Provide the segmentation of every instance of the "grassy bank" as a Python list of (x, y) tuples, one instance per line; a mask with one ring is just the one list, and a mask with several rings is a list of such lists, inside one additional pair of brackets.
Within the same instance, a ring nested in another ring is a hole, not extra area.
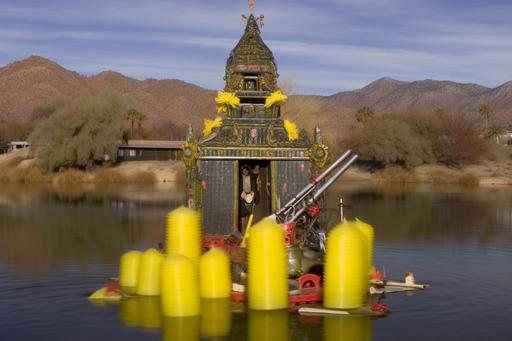
[[(33, 158), (29, 155), (28, 150), (22, 150), (10, 154), (0, 155), (0, 183), (17, 183), (21, 184), (44, 183), (50, 183), (56, 186), (64, 186), (76, 184), (118, 184), (141, 183), (184, 182), (184, 164), (180, 161), (133, 161), (125, 162), (110, 168), (98, 168), (91, 171), (69, 170), (48, 174), (44, 173)], [(388, 166), (380, 170), (370, 171), (355, 166), (348, 170), (342, 178), (342, 181), (357, 181), (381, 183), (413, 183), (452, 184), (470, 187), (501, 185), (512, 185), (512, 159), (508, 157), (500, 157), (493, 161), (483, 161), (477, 164), (454, 168), (438, 165), (424, 165), (409, 169), (397, 166)]]
[(110, 168), (99, 167), (90, 171), (86, 171), (71, 169), (53, 173), (47, 173), (43, 171), (36, 161), (30, 155), (27, 149), (8, 154), (0, 155), (0, 183), (11, 183), (26, 184), (47, 183), (62, 187), (77, 184), (120, 184), (168, 182), (182, 182), (184, 179), (184, 168), (181, 161), (135, 161), (125, 162)]

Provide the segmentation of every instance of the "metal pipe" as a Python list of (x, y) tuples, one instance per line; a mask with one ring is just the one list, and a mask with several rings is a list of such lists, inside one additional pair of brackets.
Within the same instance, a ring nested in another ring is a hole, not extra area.
[(315, 177), (315, 178), (311, 180), (309, 184), (297, 194), (287, 203), (281, 208), (276, 212), (276, 215), (280, 215), (287, 210), (297, 202), (301, 200), (306, 196), (312, 192), (318, 182), (322, 180), (326, 176), (335, 168), (349, 156), (353, 152), (350, 150), (348, 150), (326, 169)]
[(358, 157), (357, 153), (350, 158), (348, 162), (343, 165), (338, 171), (337, 173), (336, 173), (325, 182), (322, 187), (318, 189), (315, 193), (313, 197), (315, 200), (329, 187), (354, 163)]
[[(348, 169), (355, 161), (358, 157), (357, 153), (351, 157), (349, 161), (345, 164), (330, 178), (325, 182), (321, 188), (317, 190), (313, 196), (314, 201), (315, 200), (319, 198), (322, 193)], [(298, 210), (296, 212), (289, 221), (292, 222), (302, 215), (307, 208), (307, 203), (306, 205), (302, 207)]]

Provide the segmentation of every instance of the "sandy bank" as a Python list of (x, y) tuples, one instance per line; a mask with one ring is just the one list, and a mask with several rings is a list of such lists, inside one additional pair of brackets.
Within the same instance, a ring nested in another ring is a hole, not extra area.
[[(185, 167), (181, 161), (129, 161), (120, 163), (112, 167), (99, 167), (91, 171), (86, 172), (72, 170), (49, 174), (44, 174), (30, 155), (29, 150), (25, 149), (9, 154), (0, 155), (0, 182), (16, 182), (20, 183), (49, 182), (56, 184), (79, 183), (131, 183), (144, 182), (149, 183), (180, 182), (184, 180)], [(512, 185), (512, 159), (504, 158), (499, 161), (483, 161), (478, 164), (465, 166), (460, 168), (451, 168), (440, 165), (425, 165), (409, 170), (396, 166), (390, 166), (374, 172), (367, 171), (357, 167), (352, 167), (342, 176), (341, 181), (350, 181), (384, 183), (410, 183), (455, 184), (474, 186), (493, 186)]]

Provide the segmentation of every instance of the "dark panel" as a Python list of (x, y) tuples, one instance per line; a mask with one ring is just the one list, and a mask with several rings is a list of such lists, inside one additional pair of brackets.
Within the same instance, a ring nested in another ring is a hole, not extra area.
[(309, 181), (309, 161), (286, 161), (275, 161), (276, 173), (276, 186), (277, 198), (279, 202), (279, 207), (287, 203), (290, 199), (307, 185)]
[(217, 160), (201, 160), (200, 163), (202, 193), (202, 209), (203, 233), (218, 234), (222, 234), (226, 235), (231, 233), (234, 224), (233, 219), (236, 213), (235, 211), (236, 207), (234, 204), (234, 187), (235, 183), (234, 174), (235, 161)]

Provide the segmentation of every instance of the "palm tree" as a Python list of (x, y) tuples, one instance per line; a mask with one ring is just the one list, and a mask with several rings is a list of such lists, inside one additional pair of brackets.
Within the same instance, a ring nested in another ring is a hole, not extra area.
[(142, 121), (144, 120), (145, 116), (143, 113), (133, 108), (132, 108), (127, 112), (126, 117), (129, 122), (130, 120), (131, 126), (131, 134), (133, 137), (134, 125), (136, 121), (138, 124), (138, 131), (140, 135)]
[(494, 124), (490, 126), (487, 131), (487, 137), (490, 138), (495, 138), (496, 140), (496, 144), (499, 144), (499, 136), (505, 133), (505, 131), (506, 131), (504, 127), (496, 124)]
[(355, 115), (357, 121), (362, 123), (363, 125), (374, 116), (374, 112), (373, 111), (370, 107), (366, 106), (365, 106), (357, 110), (357, 111)]
[(479, 113), (483, 120), (484, 118), (485, 122), (485, 131), (488, 131), (488, 120), (492, 114), (492, 109), (490, 105), (486, 103), (484, 103), (479, 106)]

